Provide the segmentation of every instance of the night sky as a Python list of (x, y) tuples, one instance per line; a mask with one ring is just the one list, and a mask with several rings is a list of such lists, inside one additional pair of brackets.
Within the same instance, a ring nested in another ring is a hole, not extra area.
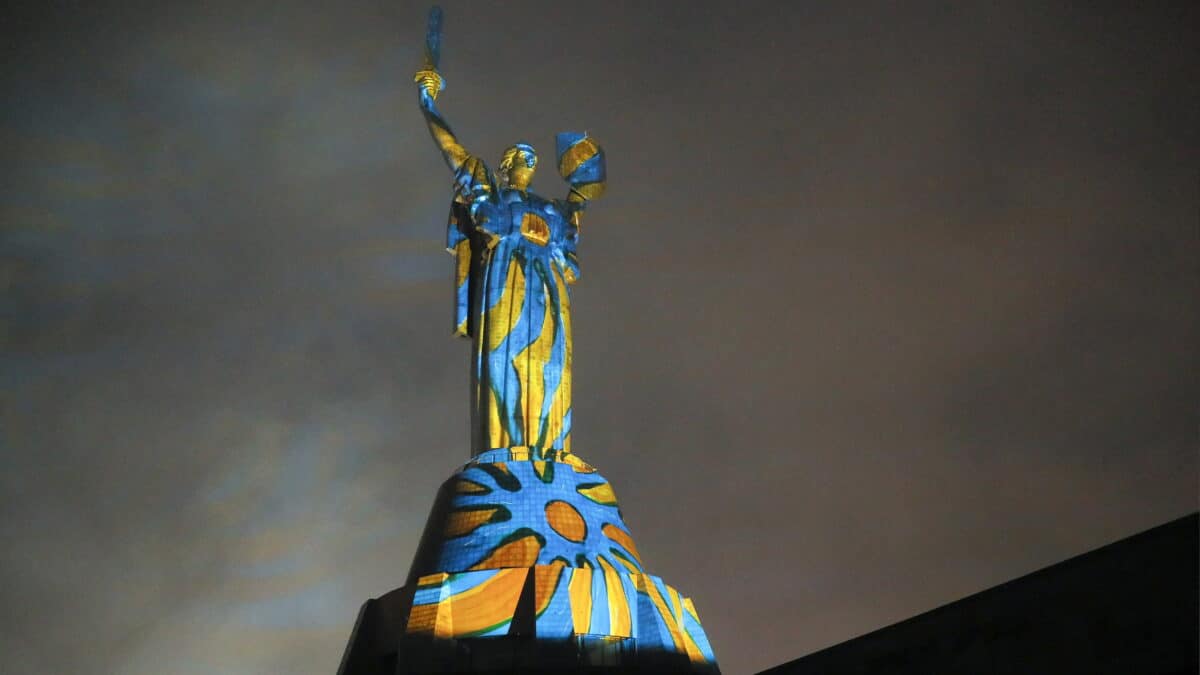
[[(1194, 3), (757, 3), (446, 3), (441, 108), (467, 147), (494, 166), (507, 144), (527, 139), (544, 157), (533, 189), (552, 198), (566, 195), (552, 163), (554, 133), (587, 130), (607, 149), (609, 193), (590, 208), (579, 247), (583, 274), (575, 290), (575, 451), (611, 479), (648, 568), (693, 598), (726, 674), (749, 674), (910, 616), (1196, 510), (1200, 389), (1200, 184)], [(422, 122), (410, 76), (420, 63), (426, 3), (53, 3), (5, 16), (0, 207), (0, 668), (6, 673), (334, 674), (360, 604), (402, 584), (438, 485), (468, 456), (468, 342), (452, 338), (452, 258), (442, 250), (451, 179)]]

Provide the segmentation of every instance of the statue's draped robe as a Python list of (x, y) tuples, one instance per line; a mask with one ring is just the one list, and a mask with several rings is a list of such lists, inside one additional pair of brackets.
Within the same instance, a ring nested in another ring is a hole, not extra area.
[(559, 138), (560, 172), (573, 187), (567, 200), (547, 200), (529, 192), (501, 189), (491, 172), (475, 156), (468, 159), (456, 173), (456, 196), (451, 208), (447, 246), (456, 256), (456, 334), (473, 337), (475, 348), (473, 402), (474, 430), (473, 447), (475, 454), (498, 448), (529, 447), (537, 456), (570, 452), (572, 345), (569, 289), (580, 274), (576, 254), (579, 215), (589, 199), (603, 190), (603, 153), (585, 134), (563, 134)]
[(575, 254), (578, 229), (570, 220), (576, 205), (544, 199), (528, 192), (501, 190), (469, 181), (451, 209), (448, 244), (457, 257), (456, 334), (473, 336), (475, 350), (474, 453), (496, 448), (527, 447), (543, 452), (570, 452), (571, 410), (571, 311), (568, 287), (579, 275)]

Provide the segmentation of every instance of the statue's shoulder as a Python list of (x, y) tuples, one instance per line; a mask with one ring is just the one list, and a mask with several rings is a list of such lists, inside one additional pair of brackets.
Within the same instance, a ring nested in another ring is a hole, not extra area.
[(482, 159), (470, 154), (455, 173), (455, 188), (457, 197), (461, 200), (468, 203), (494, 195), (496, 190), (496, 183), (492, 173)]

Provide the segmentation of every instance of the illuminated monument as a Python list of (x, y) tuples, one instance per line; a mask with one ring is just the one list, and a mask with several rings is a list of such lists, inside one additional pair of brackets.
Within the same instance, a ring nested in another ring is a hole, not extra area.
[(473, 339), (472, 459), (441, 487), (404, 587), (364, 604), (339, 671), (340, 675), (483, 672), (718, 673), (715, 659), (692, 602), (645, 569), (608, 481), (572, 452), (571, 421), (572, 338), (569, 288), (580, 274), (575, 253), (582, 212), (605, 187), (604, 153), (587, 134), (563, 133), (557, 136), (557, 170), (570, 186), (565, 200), (547, 200), (528, 190), (539, 160), (532, 146), (520, 142), (508, 148), (494, 173), (460, 144), (434, 103), (444, 83), (436, 69), (440, 43), (440, 11), (431, 12), (424, 68), (416, 73), (420, 106), (431, 133), (455, 177), (447, 244), (456, 261), (456, 334)]

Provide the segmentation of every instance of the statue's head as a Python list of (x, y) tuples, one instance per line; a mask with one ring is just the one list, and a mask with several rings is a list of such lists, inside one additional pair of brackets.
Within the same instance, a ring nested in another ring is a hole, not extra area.
[(509, 188), (521, 190), (527, 189), (532, 180), (538, 160), (536, 153), (531, 145), (524, 143), (517, 143), (507, 148), (498, 167), (500, 180)]

